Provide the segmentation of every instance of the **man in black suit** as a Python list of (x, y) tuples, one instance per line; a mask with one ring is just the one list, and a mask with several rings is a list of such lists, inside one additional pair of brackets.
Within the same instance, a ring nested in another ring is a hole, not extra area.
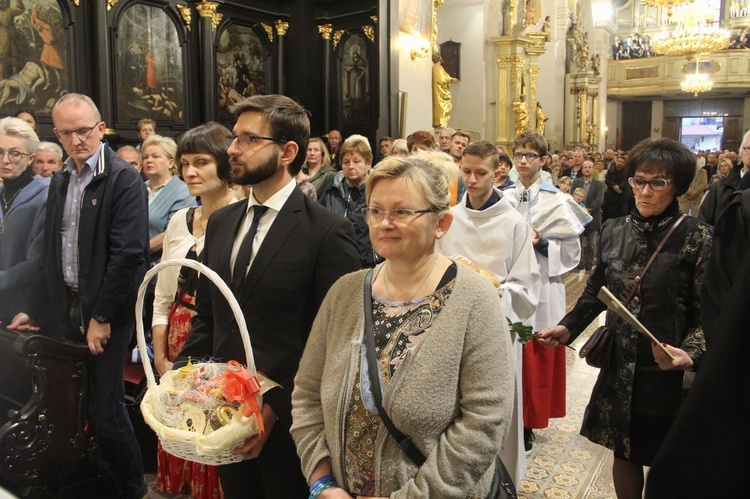
[[(254, 436), (236, 450), (246, 455), (246, 461), (218, 468), (225, 497), (281, 498), (307, 497), (309, 492), (289, 429), (291, 422), (291, 396), (294, 378), (314, 318), (329, 288), (342, 275), (360, 269), (360, 260), (351, 222), (307, 198), (296, 185), (295, 178), (305, 159), (299, 148), (306, 146), (309, 138), (309, 121), (306, 110), (289, 98), (278, 95), (257, 95), (239, 102), (232, 110), (237, 120), (228, 150), (235, 183), (253, 186), (247, 201), (232, 204), (213, 214), (206, 230), (203, 262), (218, 273), (232, 288), (246, 319), (257, 368), (280, 385), (265, 394), (262, 409), (265, 432), (261, 437)], [(180, 356), (180, 361), (210, 357), (221, 362), (232, 360), (247, 364), (237, 323), (226, 301), (215, 286), (206, 279), (200, 278), (197, 292), (197, 313), (188, 339)]]
[(590, 271), (596, 264), (596, 259), (599, 237), (599, 233), (601, 229), (602, 217), (602, 206), (606, 189), (605, 183), (594, 178), (594, 165), (592, 161), (585, 160), (581, 169), (582, 177), (577, 178), (573, 181), (571, 191), (581, 188), (586, 192), (585, 201), (586, 208), (592, 217), (592, 221), (586, 226), (582, 236), (586, 238), (587, 244), (583, 249), (581, 263), (578, 268)]

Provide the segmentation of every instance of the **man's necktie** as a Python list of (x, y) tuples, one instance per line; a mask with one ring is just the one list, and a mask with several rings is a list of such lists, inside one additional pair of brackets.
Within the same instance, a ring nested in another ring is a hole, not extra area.
[(259, 221), (268, 208), (262, 205), (255, 205), (253, 209), (254, 213), (252, 223), (241, 244), (235, 262), (232, 277), (232, 290), (235, 295), (239, 295), (245, 276), (252, 251), (254, 239), (258, 229)]

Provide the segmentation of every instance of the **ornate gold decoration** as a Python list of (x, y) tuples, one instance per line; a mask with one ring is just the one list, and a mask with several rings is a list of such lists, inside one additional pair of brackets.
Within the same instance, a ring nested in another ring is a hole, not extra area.
[(265, 23), (261, 23), (261, 25), (266, 33), (268, 37), (270, 42), (273, 42), (274, 36), (274, 32), (273, 27)]
[(289, 23), (281, 20), (276, 20), (274, 22), (278, 36), (285, 36), (287, 32), (289, 27)]
[(508, 5), (508, 13), (507, 24), (508, 28), (505, 33), (506, 35), (510, 35), (515, 27), (516, 23), (516, 14), (517, 10), (518, 0), (509, 0)]
[(80, 4), (80, 0), (74, 0), (74, 4), (75, 6), (79, 6)]
[(178, 4), (176, 6), (180, 13), (184, 21), (186, 26), (189, 31), (191, 30), (192, 12), (189, 5), (182, 5)]
[(444, 4), (444, 0), (433, 0), (432, 12), (431, 31), (431, 48), (434, 53), (437, 53), (439, 50), (437, 42), (438, 35), (437, 24), (437, 9)]
[(674, 14), (670, 16), (670, 20), (677, 21), (677, 26), (674, 31), (659, 33), (652, 37), (652, 50), (659, 55), (683, 55), (690, 56), (696, 54), (721, 50), (727, 47), (730, 41), (730, 33), (726, 30), (714, 26), (714, 16), (710, 14), (705, 1), (695, 1), (694, 3), (676, 8)]
[(375, 39), (374, 28), (372, 25), (365, 25), (361, 27), (364, 33), (369, 40), (374, 43)]
[[(107, 0), (107, 11), (109, 11), (117, 4), (118, 0)], [(76, 4), (77, 5), (78, 5), (77, 1)]]
[(345, 32), (345, 30), (338, 30), (334, 32), (333, 39), (333, 49), (335, 50), (342, 37)]
[(378, 17), (377, 15), (373, 15), (369, 17), (373, 22), (373, 23), (377, 24), (378, 22)]
[(532, 105), (536, 102), (537, 84), (537, 79), (540, 72), (540, 67), (529, 67), (528, 72), (530, 79), (530, 84), (529, 101)]
[(325, 24), (323, 25), (318, 25), (318, 29), (321, 36), (323, 40), (330, 40), (331, 38), (332, 33), (333, 29), (333, 25), (331, 24)]
[(497, 61), (499, 68), (504, 69), (508, 67), (512, 64), (514, 65), (519, 64), (523, 64), (523, 58), (514, 56), (506, 56), (502, 57), (497, 57)]
[(215, 30), (223, 18), (223, 14), (215, 12), (219, 4), (216, 2), (211, 2), (206, 0), (202, 0), (196, 7), (200, 17), (206, 18), (210, 18), (212, 27)]

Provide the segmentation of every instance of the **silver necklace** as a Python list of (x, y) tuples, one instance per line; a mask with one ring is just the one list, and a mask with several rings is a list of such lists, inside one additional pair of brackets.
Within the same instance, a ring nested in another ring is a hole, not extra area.
[[(431, 275), (435, 268), (439, 258), (437, 256), (430, 271), (415, 291), (411, 298), (407, 301), (409, 302), (413, 301), (419, 291), (423, 286), (426, 282), (426, 281)], [(388, 285), (388, 283), (384, 271), (383, 276), (383, 281), (385, 285), (389, 298), (393, 302), (397, 302), (393, 297)]]
[(7, 201), (5, 195), (5, 190), (2, 195), (3, 210), (4, 214), (8, 214), (8, 209), (12, 204), (15, 199), (20, 193), (23, 189), (20, 189), (13, 195), (9, 201)]

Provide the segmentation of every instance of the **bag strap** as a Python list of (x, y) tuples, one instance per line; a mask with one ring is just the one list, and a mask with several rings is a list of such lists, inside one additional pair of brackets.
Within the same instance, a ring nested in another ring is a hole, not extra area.
[(412, 442), (409, 438), (397, 429), (382, 406), (382, 389), (377, 360), (375, 350), (374, 323), (372, 307), (372, 292), (373, 270), (371, 269), (366, 275), (364, 284), (365, 340), (369, 377), (372, 394), (381, 419), (388, 431), (409, 458), (420, 467), (425, 462), (426, 458)]
[[(648, 261), (641, 274), (634, 279), (634, 284), (629, 294), (627, 299), (624, 303), (625, 308), (631, 302), (644, 276), (657, 256), (663, 248), (667, 241), (677, 228), (687, 216), (684, 212), (672, 225)], [(612, 322), (608, 327), (613, 328), (619, 319), (619, 315), (616, 315)]]

